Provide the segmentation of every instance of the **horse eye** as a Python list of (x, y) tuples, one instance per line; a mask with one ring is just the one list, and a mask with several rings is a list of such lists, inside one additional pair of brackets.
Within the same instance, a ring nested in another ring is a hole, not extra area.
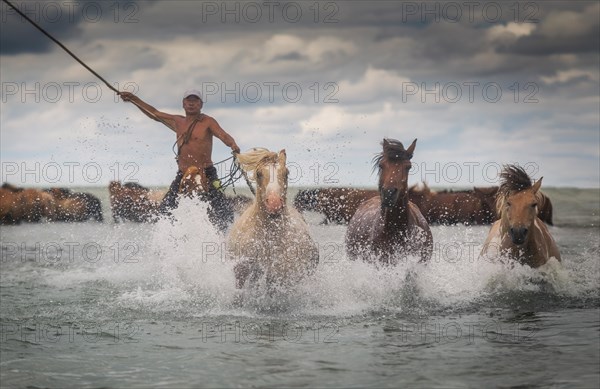
[(256, 173), (256, 177), (260, 179), (261, 178), (263, 177), (263, 173), (261, 171), (257, 171)]
[(531, 205), (532, 208), (536, 208), (538, 205), (539, 204), (535, 203)]
[(512, 203), (508, 202), (505, 204), (509, 207), (512, 205), (510, 204)]

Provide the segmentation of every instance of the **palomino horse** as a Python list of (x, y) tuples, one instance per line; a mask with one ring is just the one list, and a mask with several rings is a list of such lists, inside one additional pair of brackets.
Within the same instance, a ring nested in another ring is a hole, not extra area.
[(370, 199), (362, 203), (350, 221), (345, 238), (348, 255), (352, 259), (359, 257), (369, 261), (376, 257), (380, 262), (393, 264), (398, 262), (400, 256), (412, 254), (419, 256), (421, 261), (426, 261), (430, 259), (433, 249), (433, 241), (430, 229), (425, 219), (417, 207), (408, 199), (408, 187), (407, 182), (413, 154), (416, 144), (416, 138), (406, 151), (401, 142), (391, 139), (383, 139), (383, 152), (374, 159), (375, 165), (379, 170), (379, 196)]
[(234, 222), (227, 239), (227, 249), (229, 257), (238, 261), (234, 268), (237, 288), (242, 288), (247, 280), (254, 283), (264, 274), (268, 285), (288, 285), (296, 282), (316, 269), (319, 259), (318, 248), (309, 233), (308, 226), (299, 212), (286, 204), (287, 196), (288, 176), (285, 149), (277, 153), (264, 149), (254, 149), (249, 152), (237, 155), (237, 159), (243, 169), (250, 172), (257, 185), (255, 202)]
[(561, 260), (558, 248), (546, 225), (537, 217), (538, 207), (542, 200), (539, 190), (542, 182), (542, 178), (532, 185), (531, 179), (523, 169), (515, 165), (507, 165), (501, 173), (501, 184), (498, 192), (496, 209), (501, 219), (493, 223), (480, 255), (488, 257), (491, 252), (501, 255), (505, 255), (533, 268), (543, 265), (552, 257)]
[(338, 188), (321, 188), (304, 190), (300, 190), (294, 198), (294, 207), (301, 212), (306, 211), (313, 211), (322, 213), (326, 216), (322, 224), (328, 224), (329, 222), (344, 223), (348, 223), (362, 202), (372, 197), (380, 195), (376, 190), (336, 187)]

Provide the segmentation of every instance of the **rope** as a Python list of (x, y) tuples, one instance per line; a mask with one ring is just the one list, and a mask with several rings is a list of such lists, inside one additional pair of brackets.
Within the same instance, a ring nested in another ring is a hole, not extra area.
[(256, 197), (256, 192), (245, 171), (241, 167), (237, 161), (234, 154), (233, 156), (226, 159), (213, 165), (217, 165), (223, 163), (231, 159), (232, 160), (229, 171), (229, 174), (221, 178), (220, 177), (222, 187), (225, 188), (232, 185), (233, 192), (237, 194), (235, 191), (235, 183), (240, 180), (243, 176), (252, 194)]
[(32, 20), (26, 15), (20, 11), (17, 7), (12, 4), (7, 0), (2, 0), (11, 7), (20, 15), (28, 21), (45, 35), (53, 41), (63, 49), (77, 61), (89, 71), (106, 84), (107, 87), (117, 93), (119, 93), (117, 89), (111, 85), (102, 77), (87, 65), (66, 47), (60, 42)]
[[(25, 19), (60, 47), (85, 68), (99, 79), (111, 90), (120, 96), (120, 92), (105, 79), (85, 63), (72, 52), (64, 45), (36, 23), (14, 5), (7, 0), (2, 0), (18, 13), (19, 15)], [(148, 116), (153, 119), (162, 123), (173, 130), (175, 129), (172, 124), (168, 123), (162, 119), (158, 117), (134, 101), (130, 101), (135, 105), (141, 110)]]

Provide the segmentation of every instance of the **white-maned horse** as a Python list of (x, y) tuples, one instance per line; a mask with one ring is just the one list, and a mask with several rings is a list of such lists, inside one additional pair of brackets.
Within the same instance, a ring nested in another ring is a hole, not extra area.
[(242, 288), (247, 281), (254, 283), (264, 275), (268, 285), (290, 285), (297, 282), (307, 275), (312, 273), (318, 264), (319, 256), (317, 245), (310, 236), (308, 226), (299, 212), (287, 205), (288, 170), (286, 166), (286, 155), (284, 149), (277, 153), (261, 148), (256, 148), (249, 152), (237, 155), (237, 159), (243, 169), (251, 174), (251, 178), (257, 183), (255, 202), (234, 222), (227, 239), (227, 248), (228, 256), (237, 261), (235, 266), (236, 288)]

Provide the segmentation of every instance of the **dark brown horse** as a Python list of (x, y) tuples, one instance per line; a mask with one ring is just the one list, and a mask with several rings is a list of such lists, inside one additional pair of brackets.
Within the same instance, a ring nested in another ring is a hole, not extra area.
[(377, 190), (360, 189), (339, 187), (340, 188), (321, 188), (305, 190), (301, 190), (295, 195), (293, 206), (301, 212), (306, 211), (312, 211), (321, 213), (325, 215), (324, 224), (331, 222), (340, 223), (348, 223), (362, 202), (380, 194)]
[(154, 191), (136, 183), (128, 183), (122, 184), (116, 180), (109, 183), (110, 202), (113, 218), (116, 223), (120, 221), (149, 222), (153, 220), (158, 213), (161, 201), (164, 196), (164, 192), (160, 191)]
[(492, 194), (490, 202), (486, 200), (490, 192), (486, 190), (443, 191), (439, 192), (432, 191), (425, 183), (421, 188), (413, 185), (409, 190), (409, 197), (419, 208), (429, 224), (443, 224), (447, 225), (463, 223), (471, 225), (476, 224), (491, 224), (495, 219), (495, 212), (493, 208), (493, 203), (495, 199)]
[(433, 251), (433, 239), (428, 224), (416, 205), (409, 201), (408, 192), (408, 177), (411, 166), (411, 160), (416, 144), (416, 138), (407, 150), (400, 141), (389, 139), (383, 139), (383, 152), (374, 159), (375, 166), (379, 171), (379, 196), (370, 199), (362, 203), (350, 221), (345, 238), (347, 253), (351, 259), (360, 258), (367, 261), (377, 260), (382, 263), (391, 264), (397, 263), (404, 255), (415, 255), (420, 257), (420, 261), (426, 261), (430, 259)]
[(75, 192), (66, 188), (51, 188), (44, 191), (51, 194), (56, 202), (56, 212), (53, 220), (67, 222), (80, 222), (90, 220), (103, 221), (102, 207), (99, 199), (92, 194), (80, 192)]

